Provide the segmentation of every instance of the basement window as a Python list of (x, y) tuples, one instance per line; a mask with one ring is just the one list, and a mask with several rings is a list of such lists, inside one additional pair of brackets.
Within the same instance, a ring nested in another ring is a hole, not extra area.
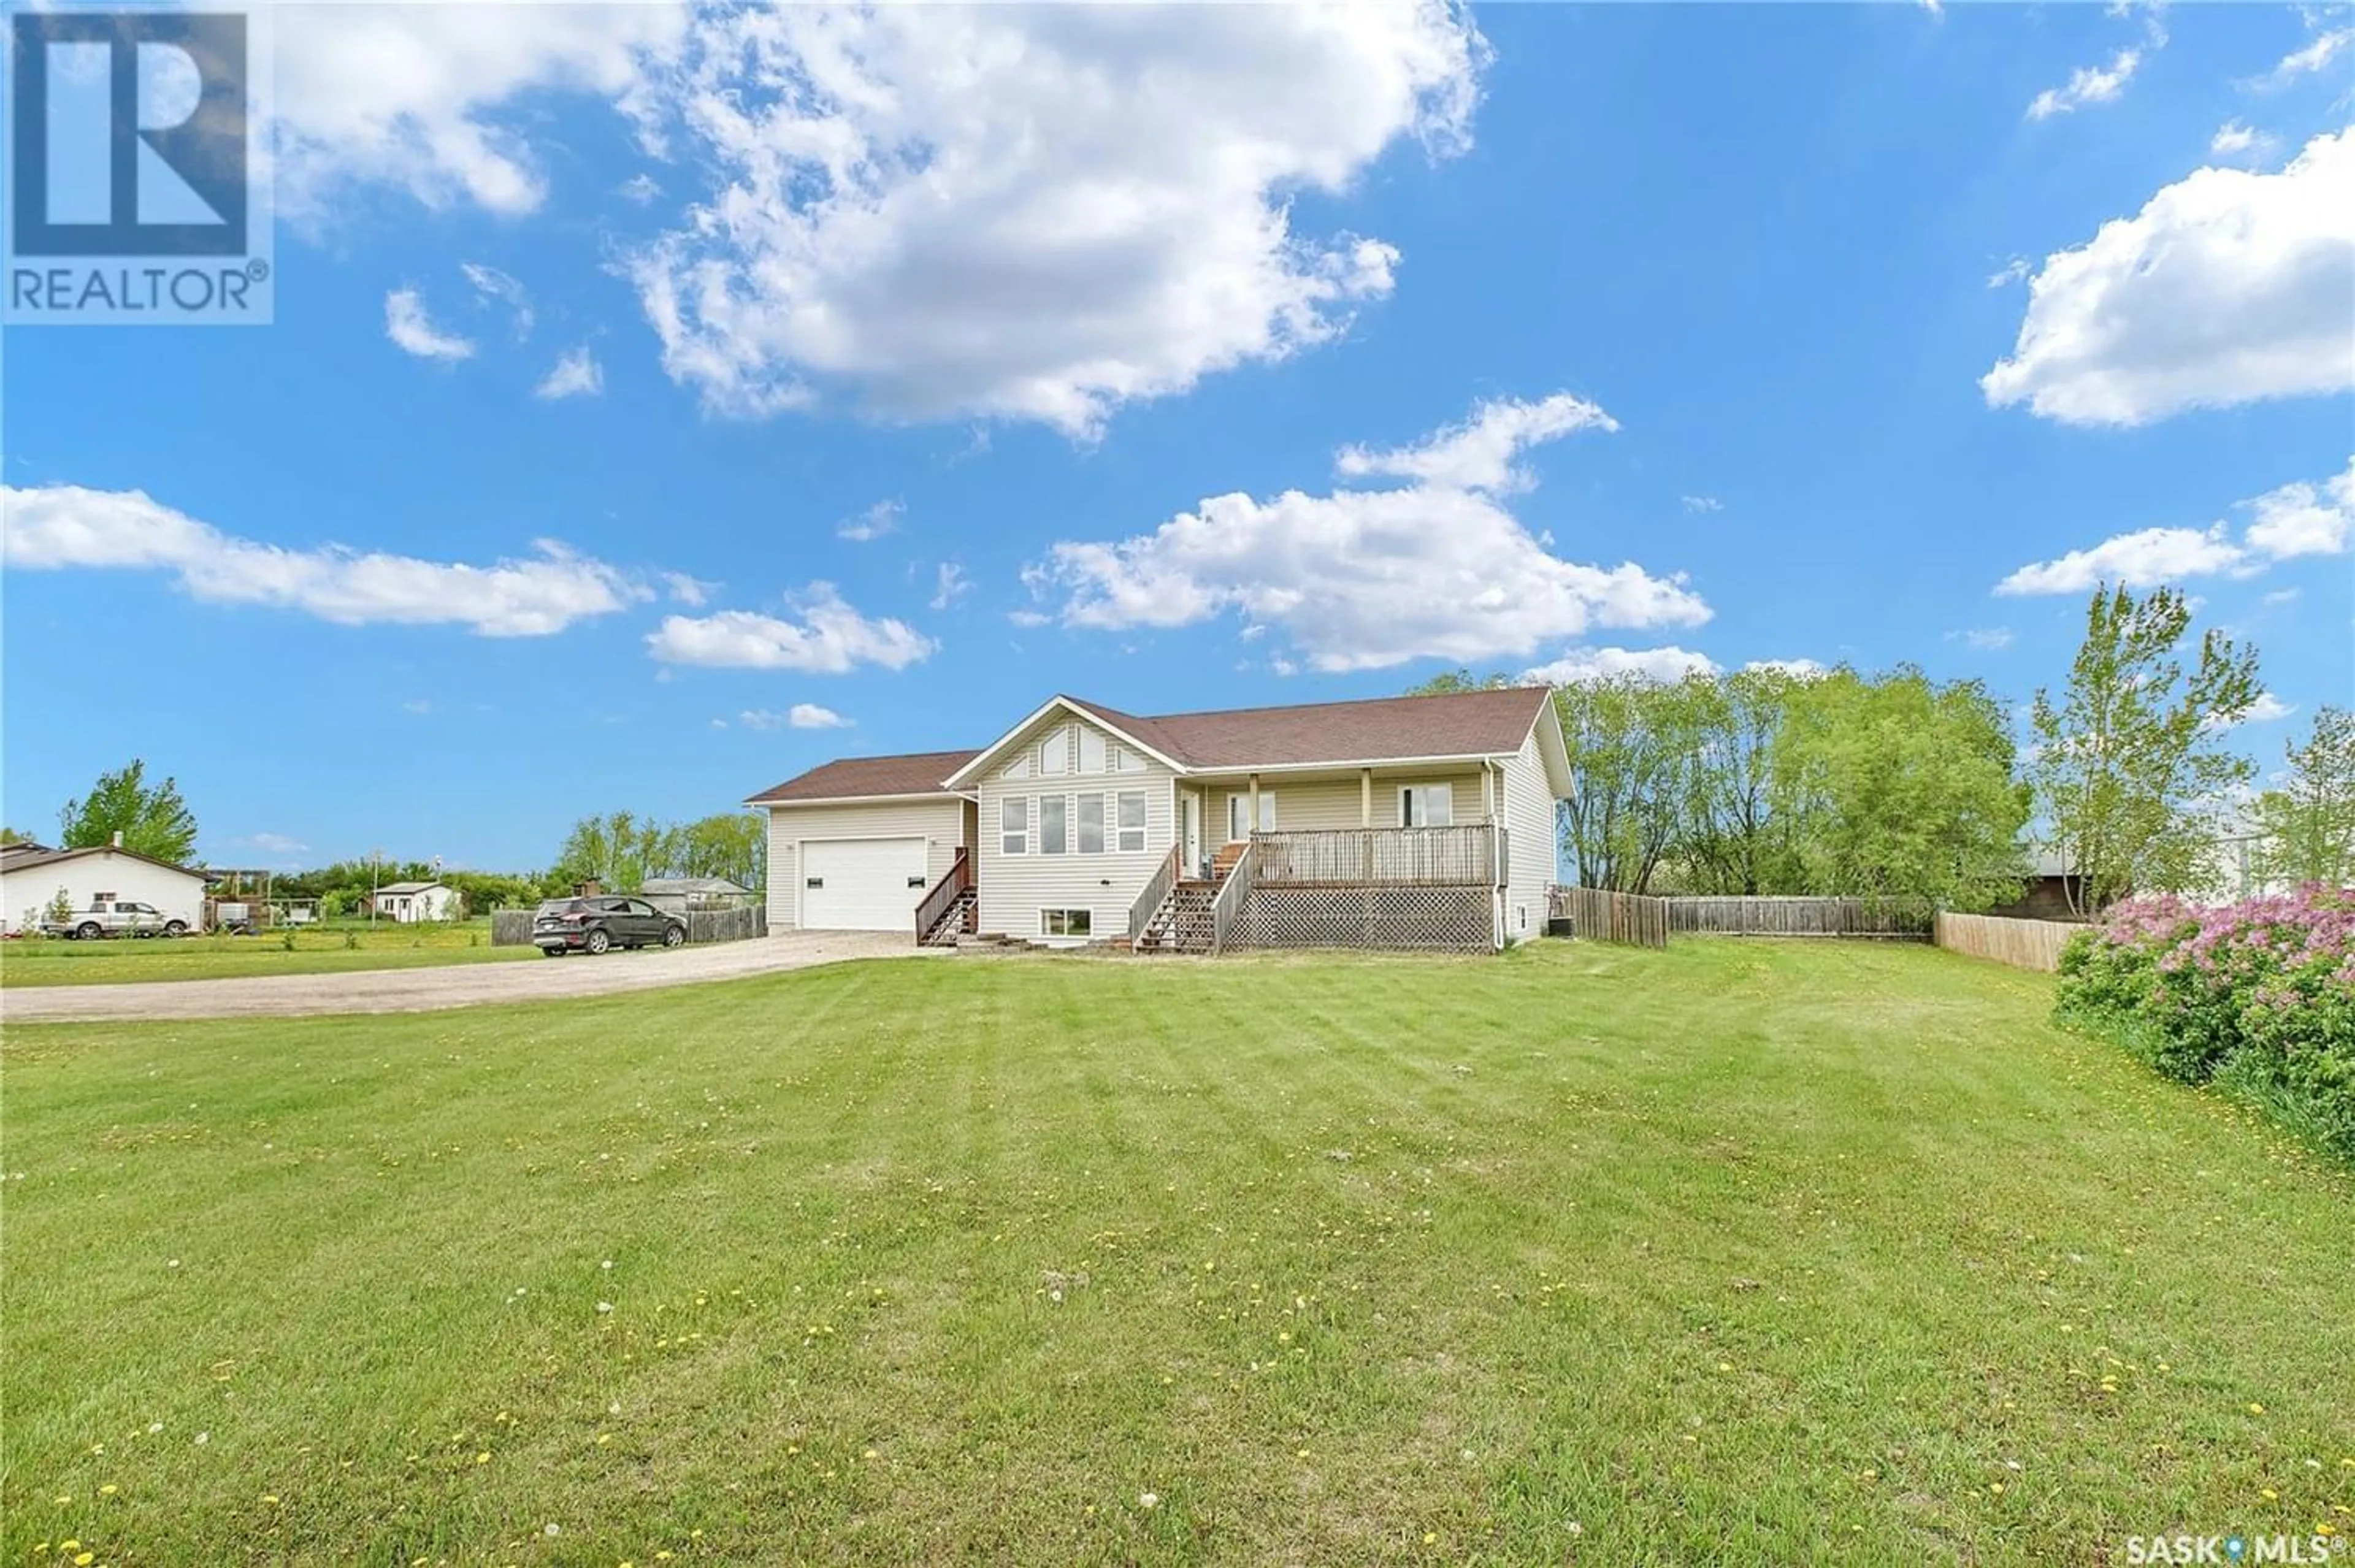
[(1039, 932), (1042, 936), (1069, 937), (1086, 937), (1092, 935), (1092, 909), (1041, 909), (1039, 912)]

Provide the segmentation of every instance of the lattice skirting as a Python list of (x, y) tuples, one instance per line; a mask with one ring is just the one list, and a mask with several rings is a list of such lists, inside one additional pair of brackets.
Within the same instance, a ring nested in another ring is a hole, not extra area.
[(1490, 891), (1481, 887), (1277, 888), (1253, 888), (1247, 898), (1234, 945), (1249, 947), (1313, 947), (1487, 951), (1493, 947)]

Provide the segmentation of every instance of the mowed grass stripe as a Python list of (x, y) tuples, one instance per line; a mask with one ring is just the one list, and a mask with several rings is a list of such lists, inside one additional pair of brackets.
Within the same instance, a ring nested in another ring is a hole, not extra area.
[(1215, 964), (1041, 961), (853, 965), (628, 997), (410, 1017), (11, 1029), (5, 1047), (6, 1551), (77, 1537), (106, 1562), (653, 1561), (1355, 1562), (2081, 1560), (2156, 1529), (2355, 1527), (2354, 1424), (2345, 1394), (2350, 1186), (2243, 1115), (2044, 1023), (2050, 982), (1916, 948), (1720, 941), (1646, 953), (1550, 944), (1489, 962), (1295, 956)]

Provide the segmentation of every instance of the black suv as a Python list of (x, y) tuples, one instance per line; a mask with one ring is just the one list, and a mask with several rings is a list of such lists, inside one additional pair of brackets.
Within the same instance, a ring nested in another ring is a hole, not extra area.
[(613, 947), (634, 948), (653, 944), (676, 948), (687, 940), (686, 923), (638, 899), (604, 895), (550, 901), (541, 904), (535, 916), (533, 940), (547, 956), (555, 957), (575, 951), (599, 955)]

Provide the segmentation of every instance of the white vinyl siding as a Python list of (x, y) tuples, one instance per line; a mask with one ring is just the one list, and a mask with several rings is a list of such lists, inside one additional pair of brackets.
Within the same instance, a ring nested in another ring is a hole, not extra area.
[[(916, 800), (804, 805), (782, 804), (770, 806), (767, 900), (767, 921), (771, 931), (798, 929), (800, 883), (799, 846), (802, 841), (921, 837), (925, 840), (924, 866), (927, 887), (946, 875), (965, 836), (965, 803), (953, 795)], [(906, 899), (911, 941), (913, 913), (922, 893), (910, 889)]]
[[(1007, 799), (1024, 800), (1034, 825), (1032, 850), (1036, 851), (1046, 800), (1061, 801), (1066, 832), (1065, 853), (1007, 856), (994, 833), (986, 837), (977, 869), (980, 930), (1027, 937), (1041, 934), (1041, 911), (1087, 911), (1092, 934), (1100, 938), (1125, 933), (1130, 906), (1173, 845), (1174, 800), (1169, 770), (1128, 748), (1108, 731), (1100, 731), (1105, 741), (1100, 773), (1012, 777), (1006, 767), (995, 768), (977, 784), (983, 822), (996, 825)], [(1074, 759), (1097, 760), (1094, 744), (1075, 738), (1093, 727), (1060, 709), (1043, 718), (1010, 752), (1016, 757), (1030, 754), (1047, 735), (1060, 735)], [(1115, 752), (1125, 750), (1135, 764), (1124, 770)], [(1089, 847), (1099, 830), (1103, 840), (1101, 851)]]
[(1555, 803), (1539, 749), (1540, 725), (1502, 768), (1504, 819), (1509, 834), (1508, 880), (1503, 904), (1504, 934), (1508, 942), (1543, 933), (1550, 890), (1557, 881)]

